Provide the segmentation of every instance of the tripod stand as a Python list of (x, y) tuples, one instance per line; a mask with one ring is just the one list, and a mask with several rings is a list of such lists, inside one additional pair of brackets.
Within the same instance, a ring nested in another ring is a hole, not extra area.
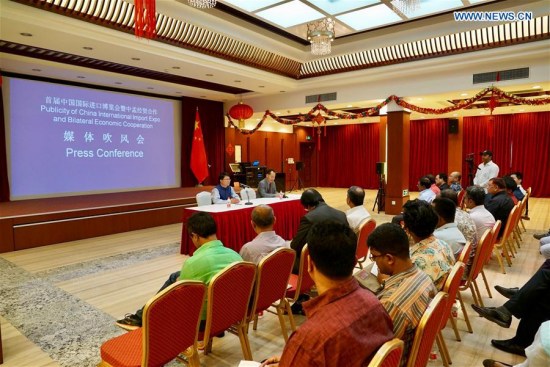
[(298, 187), (296, 188), (299, 190), (303, 190), (304, 186), (303, 187), (303, 183), (300, 177), (300, 171), (302, 171), (303, 167), (304, 167), (303, 162), (296, 162), (296, 173), (297, 177), (292, 186), (289, 192), (292, 192), (297, 184)]
[(380, 213), (380, 211), (385, 211), (385, 183), (384, 176), (383, 174), (379, 174), (379, 187), (375, 201), (372, 210), (374, 211), (376, 206), (378, 205), (378, 213)]

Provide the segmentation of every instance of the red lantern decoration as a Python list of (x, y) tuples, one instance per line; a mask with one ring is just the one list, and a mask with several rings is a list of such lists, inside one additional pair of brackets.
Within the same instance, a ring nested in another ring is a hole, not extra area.
[(239, 121), (239, 128), (243, 128), (244, 126), (244, 121), (252, 116), (254, 112), (252, 108), (249, 105), (245, 104), (242, 101), (238, 103), (240, 104), (235, 105), (230, 108), (228, 114), (229, 112), (230, 117)]

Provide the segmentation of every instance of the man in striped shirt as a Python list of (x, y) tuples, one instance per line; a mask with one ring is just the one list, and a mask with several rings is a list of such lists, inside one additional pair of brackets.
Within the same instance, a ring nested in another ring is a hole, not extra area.
[(412, 261), (409, 254), (409, 241), (405, 232), (398, 224), (386, 223), (377, 227), (368, 238), (368, 243), (371, 253), (370, 258), (376, 263), (380, 273), (390, 276), (385, 281), (383, 290), (379, 292), (378, 297), (392, 320), (395, 337), (402, 339), (405, 344), (403, 357), (400, 364), (405, 367), (414, 338), (415, 330), (423, 314), (437, 291), (430, 277), (418, 268)]

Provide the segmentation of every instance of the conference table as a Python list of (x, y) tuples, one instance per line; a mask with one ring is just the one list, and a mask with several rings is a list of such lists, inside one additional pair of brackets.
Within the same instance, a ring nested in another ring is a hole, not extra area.
[(258, 198), (250, 200), (253, 205), (245, 205), (245, 199), (238, 204), (233, 204), (229, 207), (225, 204), (216, 204), (185, 208), (183, 214), (183, 223), (180, 253), (185, 254), (192, 255), (195, 248), (186, 229), (186, 221), (193, 213), (200, 212), (208, 212), (213, 216), (217, 224), (217, 237), (226, 247), (231, 248), (238, 252), (244, 244), (252, 240), (256, 235), (251, 224), (251, 213), (254, 207), (261, 204), (266, 204), (272, 207), (276, 217), (276, 221), (274, 227), (275, 232), (286, 240), (291, 240), (296, 233), (302, 216), (306, 213), (300, 202), (300, 195), (288, 194), (288, 198)]

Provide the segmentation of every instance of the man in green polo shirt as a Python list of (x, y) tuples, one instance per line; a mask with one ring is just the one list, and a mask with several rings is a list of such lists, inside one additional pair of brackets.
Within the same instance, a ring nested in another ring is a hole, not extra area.
[[(189, 217), (186, 225), (188, 233), (197, 249), (192, 256), (183, 263), (181, 271), (172, 273), (159, 292), (179, 280), (197, 280), (203, 282), (208, 285), (210, 281), (214, 276), (228, 265), (234, 262), (242, 261), (241, 255), (231, 249), (224, 247), (221, 241), (217, 240), (216, 234), (217, 230), (216, 222), (210, 214), (203, 212), (198, 212)], [(120, 327), (127, 330), (133, 330), (142, 326), (142, 319), (143, 307), (134, 314), (128, 314), (122, 319), (115, 323)], [(201, 321), (206, 319), (206, 302), (202, 311)]]

